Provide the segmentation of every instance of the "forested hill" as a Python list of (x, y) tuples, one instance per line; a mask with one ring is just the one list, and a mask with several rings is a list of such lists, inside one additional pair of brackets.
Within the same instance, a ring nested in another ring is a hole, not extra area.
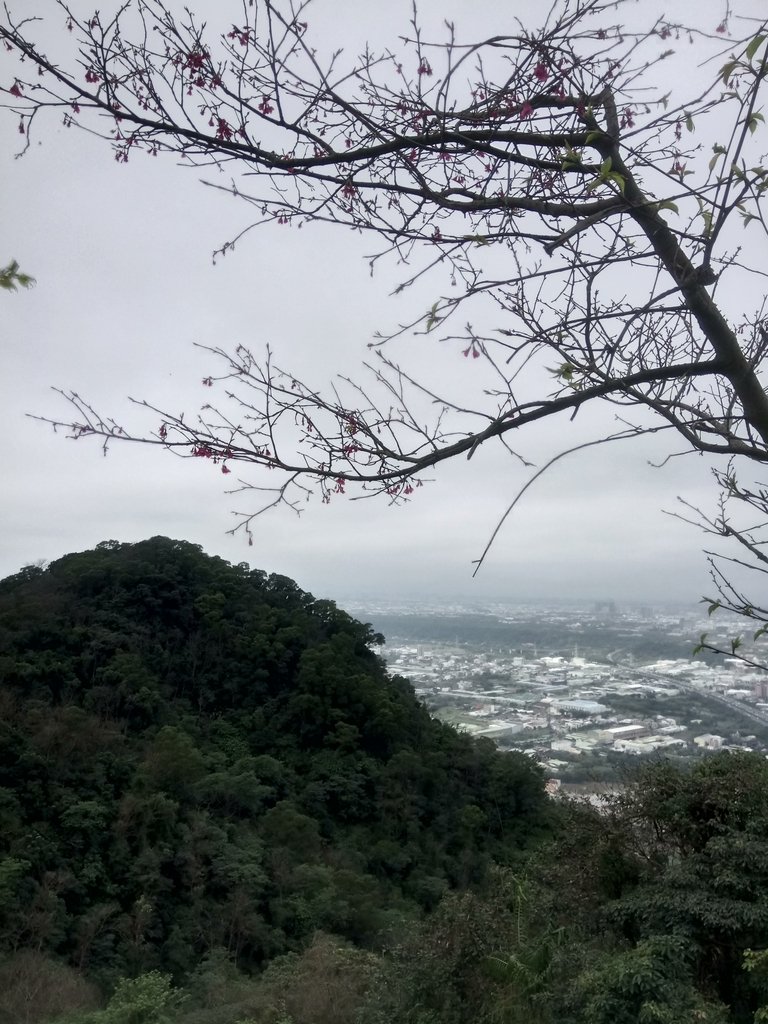
[(534, 763), (456, 733), (428, 716), (405, 680), (388, 676), (370, 630), (326, 601), (317, 601), (288, 580), (208, 557), (195, 545), (158, 538), (134, 545), (110, 542), (0, 581), (0, 1024), (652, 1024), (764, 1024), (768, 1019), (768, 760), (745, 751), (723, 751), (692, 764), (648, 762), (601, 814), (584, 805), (546, 801)]
[(317, 930), (372, 948), (435, 905), (446, 890), (478, 881), (491, 859), (507, 863), (540, 829), (546, 813), (541, 777), (531, 762), (458, 734), (430, 718), (405, 680), (389, 676), (374, 647), (380, 638), (327, 601), (316, 600), (289, 580), (207, 556), (195, 545), (159, 537), (137, 544), (103, 543), (94, 550), (61, 558), (44, 569), (30, 567), (0, 583), (0, 958), (25, 949), (67, 964), (104, 985), (159, 969), (182, 981), (212, 952), (224, 950), (246, 972), (287, 951), (300, 950)]

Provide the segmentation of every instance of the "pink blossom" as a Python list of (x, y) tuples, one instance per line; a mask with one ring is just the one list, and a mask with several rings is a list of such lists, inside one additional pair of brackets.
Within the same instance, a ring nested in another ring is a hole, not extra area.
[(216, 138), (221, 141), (228, 141), (232, 139), (234, 133), (232, 128), (225, 119), (216, 117)]

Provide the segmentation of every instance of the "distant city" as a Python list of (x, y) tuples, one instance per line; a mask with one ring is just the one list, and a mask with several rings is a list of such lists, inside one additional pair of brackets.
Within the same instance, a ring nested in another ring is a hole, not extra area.
[[(768, 674), (736, 657), (692, 654), (703, 632), (716, 645), (730, 649), (731, 639), (751, 624), (733, 617), (707, 616), (706, 608), (633, 607), (608, 600), (583, 606), (491, 605), (366, 603), (349, 609), (387, 637), (382, 653), (392, 672), (408, 678), (433, 714), (464, 731), (493, 740), (502, 749), (523, 751), (537, 759), (546, 772), (552, 792), (562, 788), (593, 794), (620, 784), (623, 767), (641, 757), (663, 756), (691, 758), (728, 747), (768, 752)], [(768, 642), (763, 638), (738, 650), (753, 661), (768, 665)]]

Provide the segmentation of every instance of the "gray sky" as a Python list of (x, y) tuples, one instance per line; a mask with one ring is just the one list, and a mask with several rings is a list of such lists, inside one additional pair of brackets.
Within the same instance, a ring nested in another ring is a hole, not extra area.
[[(311, 502), (300, 519), (283, 510), (269, 513), (255, 523), (254, 547), (226, 535), (233, 508), (249, 509), (249, 496), (224, 494), (227, 481), (205, 460), (183, 461), (146, 448), (116, 445), (105, 459), (96, 443), (66, 441), (24, 414), (67, 415), (67, 407), (49, 390), (52, 385), (75, 389), (120, 421), (154, 427), (128, 406), (126, 395), (143, 398), (174, 411), (195, 410), (206, 398), (200, 379), (217, 368), (193, 343), (260, 348), (269, 341), (281, 362), (321, 386), (337, 371), (354, 375), (374, 331), (400, 322), (414, 302), (428, 308), (442, 281), (400, 300), (387, 296), (398, 276), (391, 266), (372, 279), (363, 258), (371, 243), (339, 229), (259, 230), (213, 268), (210, 252), (244, 225), (249, 213), (237, 201), (199, 185), (199, 173), (140, 155), (119, 167), (106, 144), (63, 126), (51, 114), (22, 160), (12, 158), (19, 141), (12, 118), (0, 117), (2, 263), (13, 257), (38, 280), (34, 291), (0, 295), (3, 400), (0, 463), (3, 483), (0, 574), (111, 538), (129, 542), (160, 533), (201, 544), (207, 552), (290, 576), (319, 596), (364, 594), (412, 597), (439, 593), (465, 599), (542, 597), (695, 600), (708, 589), (700, 534), (661, 512), (674, 507), (677, 493), (708, 506), (715, 496), (704, 460), (694, 455), (652, 468), (668, 451), (668, 440), (635, 440), (569, 457), (536, 484), (510, 518), (478, 580), (471, 580), (471, 561), (479, 555), (498, 517), (530, 473), (497, 451), (479, 451), (473, 460), (444, 467), (408, 507), (389, 508), (383, 500)], [(364, 16), (351, 0), (318, 0), (311, 17), (333, 45), (355, 47), (367, 33), (381, 43), (406, 30), (408, 3), (371, 4)], [(537, 463), (602, 428), (592, 413), (574, 426), (565, 421), (539, 427), (528, 435), (525, 450)], [(465, 0), (430, 0), (421, 5), (427, 25), (445, 15), (475, 36), (500, 30), (493, 13)], [(717, 25), (724, 5), (714, 0), (694, 4), (675, 3), (675, 15), (695, 10)], [(445, 357), (422, 339), (409, 342), (422, 369)], [(50, 0), (22, 0), (25, 13), (51, 9)], [(451, 357), (439, 373), (461, 375), (468, 367)], [(195, 9), (220, 9), (226, 0), (201, 0)], [(602, 420), (609, 431), (613, 422), (608, 410)], [(537, 4), (517, 4), (521, 14)]]

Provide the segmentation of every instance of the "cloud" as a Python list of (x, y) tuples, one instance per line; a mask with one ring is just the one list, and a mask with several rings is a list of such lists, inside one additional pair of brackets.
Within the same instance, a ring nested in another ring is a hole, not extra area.
[[(118, 167), (104, 143), (52, 123), (37, 127), (32, 147), (22, 160), (13, 160), (15, 125), (0, 119), (3, 246), (39, 282), (33, 291), (1, 296), (5, 340), (0, 471), (5, 482), (0, 572), (112, 538), (132, 540), (158, 533), (189, 539), (233, 561), (244, 560), (294, 577), (312, 591), (331, 595), (353, 591), (512, 596), (698, 596), (704, 575), (698, 534), (661, 514), (680, 491), (705, 502), (711, 493), (704, 460), (676, 460), (657, 470), (646, 465), (649, 457), (662, 460), (672, 446), (664, 438), (600, 448), (565, 459), (533, 487), (505, 527), (477, 581), (470, 572), (498, 518), (531, 473), (498, 446), (442, 469), (407, 508), (388, 508), (386, 501), (312, 503), (301, 518), (274, 512), (256, 522), (254, 547), (226, 536), (233, 508), (250, 510), (249, 497), (224, 495), (226, 481), (210, 466), (119, 446), (104, 460), (95, 443), (66, 441), (24, 414), (67, 415), (48, 387), (75, 388), (119, 421), (149, 423), (125, 400), (129, 394), (177, 411), (195, 409), (204, 398), (199, 380), (216, 367), (193, 344), (273, 346), (279, 362), (324, 387), (336, 372), (356, 374), (375, 330), (394, 326), (432, 304), (434, 284), (429, 282), (394, 299), (389, 296), (404, 270), (390, 263), (371, 277), (364, 256), (373, 249), (371, 239), (318, 227), (260, 229), (213, 268), (210, 254), (248, 221), (248, 207), (198, 183), (199, 173), (141, 155)], [(475, 368), (456, 350), (431, 338), (404, 338), (394, 350), (426, 376), (461, 396)], [(615, 428), (614, 412), (610, 410), (532, 428), (519, 442), (536, 465), (566, 446)], [(366, 34), (393, 36), (407, 23), (410, 7), (345, 2), (333, 8), (333, 37), (343, 23), (352, 49)], [(433, 0), (419, 8), (437, 32), (444, 18), (455, 18), (477, 36), (495, 29), (499, 10)], [(319, 20), (327, 14), (328, 4), (312, 9)]]

